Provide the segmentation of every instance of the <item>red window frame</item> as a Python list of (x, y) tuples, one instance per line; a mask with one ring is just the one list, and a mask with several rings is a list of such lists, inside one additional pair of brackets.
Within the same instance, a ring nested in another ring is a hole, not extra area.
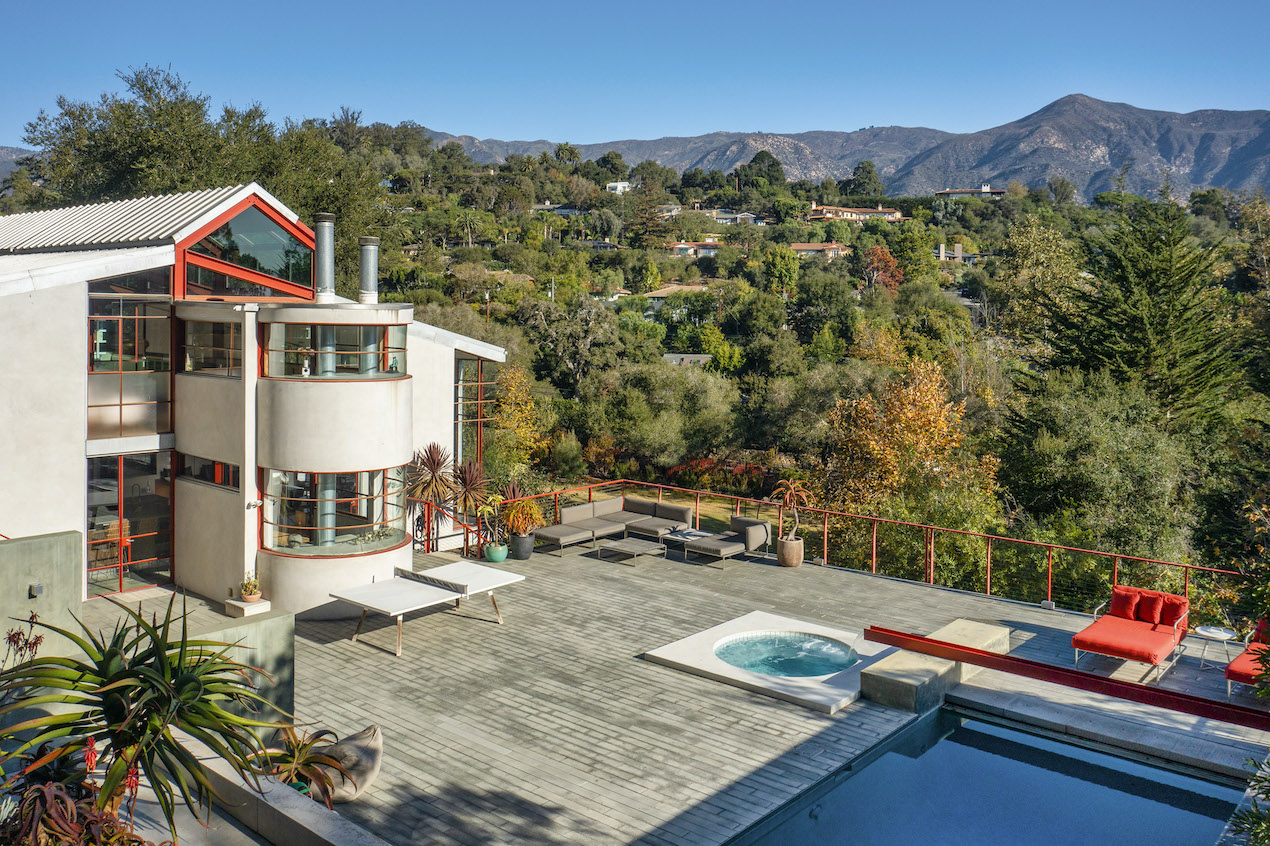
[(276, 299), (294, 299), (313, 300), (315, 296), (312, 270), (309, 287), (301, 286), (227, 262), (190, 252), (190, 247), (249, 208), (255, 208), (293, 237), (305, 244), (310, 249), (315, 249), (315, 233), (302, 223), (292, 222), (259, 197), (251, 195), (177, 243), (172, 288), (174, 300), (203, 301), (213, 299), (220, 301), (258, 301), (276, 298), (255, 296), (249, 297), (215, 297), (189, 296), (186, 289), (186, 266), (192, 265), (263, 286), (278, 292)]

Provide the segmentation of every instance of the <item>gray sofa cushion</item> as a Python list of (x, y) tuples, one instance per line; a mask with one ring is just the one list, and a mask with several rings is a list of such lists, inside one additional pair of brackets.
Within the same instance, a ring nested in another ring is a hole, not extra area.
[(622, 523), (628, 526), (634, 523), (652, 519), (647, 515), (640, 513), (623, 510), (604, 514), (601, 519)]
[(588, 519), (593, 517), (593, 503), (586, 503), (578, 505), (567, 506), (560, 509), (560, 524), (572, 523), (576, 523), (581, 520)]
[(575, 524), (559, 524), (540, 528), (535, 530), (534, 535), (535, 539), (557, 544), (562, 547), (568, 545), (592, 540), (594, 535), (591, 529), (579, 527)]
[(628, 496), (624, 498), (623, 509), (626, 511), (641, 514), (652, 517), (656, 515), (657, 502), (653, 500)]
[(573, 522), (567, 525), (590, 530), (597, 537), (604, 537), (616, 534), (625, 534), (625, 524), (601, 518), (592, 517)]
[(622, 497), (614, 497), (606, 499), (596, 500), (592, 503), (593, 507), (593, 516), (606, 518), (613, 513), (620, 512), (623, 508)]
[(741, 534), (735, 533), (724, 533), (688, 542), (683, 549), (687, 552), (709, 555), (720, 558), (725, 558), (740, 554), (746, 551), (746, 545)]
[(664, 520), (660, 518), (651, 517), (627, 524), (627, 534), (659, 539), (670, 533), (688, 527), (679, 521)]
[(747, 518), (735, 515), (730, 518), (730, 528), (733, 532), (742, 537), (746, 550), (751, 552), (768, 545), (771, 537), (771, 527), (770, 522), (752, 518)]
[(685, 528), (693, 523), (693, 507), (689, 505), (676, 505), (662, 502), (656, 504), (656, 517), (663, 519), (677, 521), (683, 523)]

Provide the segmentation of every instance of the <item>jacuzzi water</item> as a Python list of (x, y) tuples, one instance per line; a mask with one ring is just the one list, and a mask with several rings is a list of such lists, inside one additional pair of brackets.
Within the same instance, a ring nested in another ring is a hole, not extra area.
[(851, 647), (831, 638), (799, 632), (751, 632), (723, 638), (713, 649), (717, 658), (737, 668), (770, 676), (791, 677), (823, 676), (845, 670), (860, 660)]

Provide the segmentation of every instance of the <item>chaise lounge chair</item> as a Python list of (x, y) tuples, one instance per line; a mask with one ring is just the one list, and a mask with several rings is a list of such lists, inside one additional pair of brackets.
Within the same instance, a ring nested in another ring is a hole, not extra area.
[(1116, 586), (1113, 590), (1108, 611), (1099, 617), (1099, 611), (1109, 603), (1104, 602), (1095, 609), (1095, 621), (1072, 638), (1077, 666), (1083, 651), (1149, 664), (1156, 668), (1156, 682), (1175, 664), (1181, 653), (1181, 643), (1188, 630), (1189, 601), (1185, 597), (1126, 586)]
[(1261, 619), (1254, 630), (1245, 640), (1245, 650), (1229, 663), (1225, 671), (1228, 702), (1232, 694), (1232, 687), (1235, 683), (1251, 686), (1255, 683), (1256, 677), (1261, 671), (1260, 656), (1268, 647), (1266, 643), (1270, 643), (1270, 619)]
[(748, 552), (756, 552), (760, 547), (765, 549), (770, 542), (771, 532), (770, 522), (751, 518), (747, 518), (733, 515), (729, 523), (730, 531), (690, 541), (684, 544), (684, 560), (687, 561), (690, 553), (714, 558), (718, 561)]

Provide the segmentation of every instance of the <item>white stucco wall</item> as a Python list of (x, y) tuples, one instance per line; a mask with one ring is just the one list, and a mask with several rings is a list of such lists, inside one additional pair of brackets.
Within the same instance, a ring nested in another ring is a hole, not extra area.
[(83, 283), (34, 290), (0, 297), (0, 410), (0, 534), (17, 537), (71, 530), (84, 532), (86, 517), (86, 430), (87, 294)]
[(408, 367), (414, 378), (412, 450), (419, 450), (434, 442), (440, 444), (453, 456), (455, 448), (455, 349), (412, 335), (408, 339)]
[(178, 478), (174, 490), (175, 532), (174, 545), (175, 583), (197, 594), (215, 600), (234, 598), (244, 574), (243, 524), (249, 514), (254, 522), (255, 509), (248, 512), (241, 492), (195, 480)]
[(243, 379), (190, 373), (177, 373), (174, 403), (177, 409), (174, 428), (176, 449), (182, 453), (242, 466), (244, 453), (245, 385)]
[(260, 379), (257, 384), (258, 418), (257, 450), (260, 467), (311, 472), (341, 472), (375, 470), (401, 466), (411, 459), (412, 377), (384, 380), (352, 381), (328, 381), (316, 379)]
[(259, 550), (257, 559), (263, 594), (275, 609), (296, 613), (305, 612), (306, 619), (343, 618), (356, 615), (361, 610), (330, 599), (329, 592), (392, 578), (395, 568), (412, 569), (412, 545), (407, 544), (399, 548), (369, 555), (327, 558), (287, 556)]

